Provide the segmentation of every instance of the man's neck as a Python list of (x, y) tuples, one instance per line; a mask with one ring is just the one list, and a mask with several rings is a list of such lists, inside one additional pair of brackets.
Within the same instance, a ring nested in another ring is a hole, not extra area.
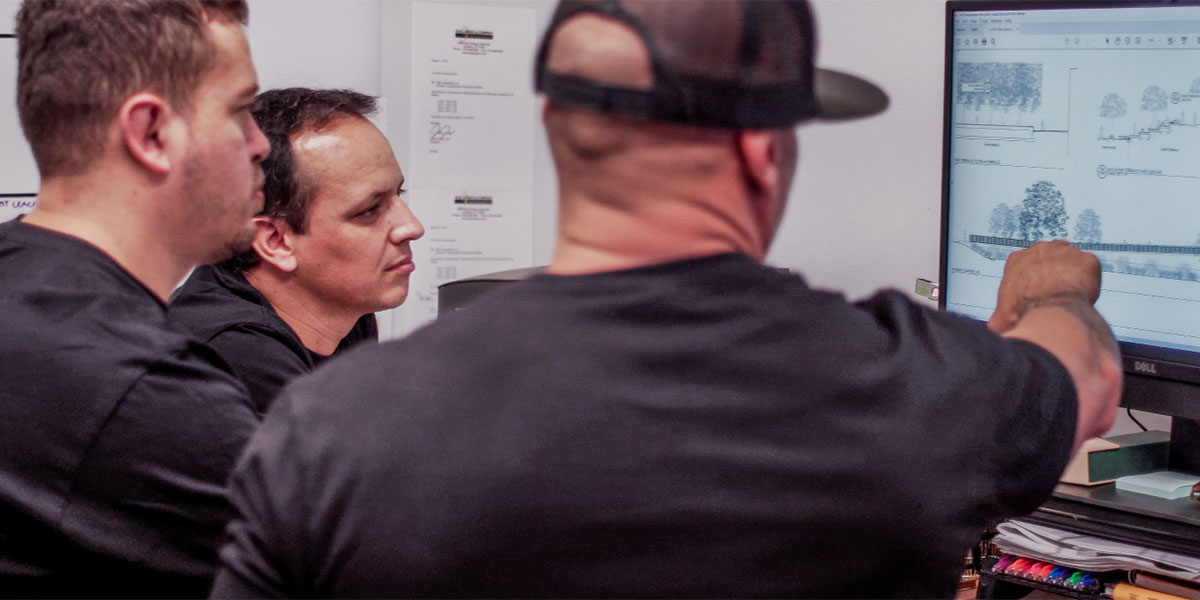
[(548, 105), (544, 118), (559, 179), (558, 235), (555, 256), (547, 272), (566, 274), (582, 274), (626, 269), (722, 253), (741, 253), (762, 261), (771, 231), (762, 209), (768, 206), (766, 192), (749, 180), (741, 158), (737, 133), (634, 122)]
[(276, 271), (269, 265), (260, 265), (243, 272), (245, 279), (266, 298), (274, 310), (297, 335), (302, 343), (309, 351), (322, 356), (327, 356), (333, 353), (341, 341), (350, 332), (361, 315), (331, 306), (294, 285), (294, 279)]
[(584, 274), (628, 269), (723, 253), (741, 253), (763, 261), (765, 245), (758, 230), (749, 219), (728, 208), (737, 204), (710, 203), (696, 198), (665, 198), (660, 196), (616, 206), (581, 195), (564, 197), (560, 214), (555, 256), (546, 271), (559, 274)]
[(145, 191), (132, 189), (117, 189), (99, 180), (81, 179), (51, 179), (43, 181), (38, 198), (38, 207), (23, 217), (22, 222), (80, 239), (94, 246), (106, 254), (165, 303), (181, 280), (194, 265), (192, 261), (180, 256), (169, 237), (164, 235), (143, 208), (142, 199), (137, 196)]

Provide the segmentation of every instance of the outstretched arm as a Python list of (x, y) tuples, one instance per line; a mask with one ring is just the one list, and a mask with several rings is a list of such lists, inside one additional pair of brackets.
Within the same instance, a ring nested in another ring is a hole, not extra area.
[(1078, 250), (1064, 240), (1041, 242), (1011, 255), (1006, 264), (998, 295), (997, 307), (988, 323), (989, 328), (1003, 336), (1026, 340), (1042, 347), (1053, 355), (1064, 365), (1074, 381), (1079, 405), (1073, 448), (1077, 449), (1084, 440), (1100, 435), (1110, 428), (1114, 420), (1122, 387), (1122, 372), (1118, 345), (1109, 327), (1093, 306), (1100, 293), (1100, 264), (1095, 256)]

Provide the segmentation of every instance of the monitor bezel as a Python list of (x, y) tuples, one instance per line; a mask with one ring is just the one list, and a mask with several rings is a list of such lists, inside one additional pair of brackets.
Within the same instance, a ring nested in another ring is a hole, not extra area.
[[(952, 133), (953, 63), (954, 15), (961, 11), (1044, 11), (1068, 9), (1102, 9), (1200, 7), (1199, 0), (947, 0), (945, 15), (943, 113), (943, 157), (939, 276), (941, 284), (938, 307), (946, 311), (948, 275), (951, 147)], [(1173, 399), (1179, 397), (1195, 398), (1197, 391), (1193, 386), (1200, 385), (1200, 353), (1151, 345), (1120, 342), (1124, 367), (1127, 374), (1123, 404), (1135, 408), (1200, 420), (1200, 402), (1179, 403)], [(1152, 381), (1154, 392), (1146, 395), (1143, 383)]]

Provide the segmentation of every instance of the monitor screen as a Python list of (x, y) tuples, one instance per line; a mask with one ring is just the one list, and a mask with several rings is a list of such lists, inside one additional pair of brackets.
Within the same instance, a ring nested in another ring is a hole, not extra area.
[(941, 305), (947, 310), (983, 320), (992, 313), (1005, 260), (1010, 253), (1041, 239), (1066, 239), (1099, 257), (1104, 272), (1098, 308), (1122, 343), (1126, 372), (1179, 381), (1200, 382), (1200, 3), (1156, 1), (1130, 2), (997, 2), (953, 0), (947, 4), (946, 103)]

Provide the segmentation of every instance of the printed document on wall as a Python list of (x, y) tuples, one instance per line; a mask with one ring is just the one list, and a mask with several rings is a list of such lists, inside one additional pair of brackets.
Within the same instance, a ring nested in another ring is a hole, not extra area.
[[(23, 135), (15, 105), (0, 110), (0, 222), (4, 222), (31, 211), (37, 204), (37, 194), (39, 190), (39, 177), (30, 148)], [(15, 88), (17, 76), (16, 40), (11, 38), (0, 38), (0, 92), (9, 98), (15, 98)]]
[(409, 296), (404, 306), (405, 320), (402, 336), (437, 317), (437, 286), (451, 281), (501, 271), (530, 267), (533, 256), (532, 225), (532, 191), (516, 190), (484, 192), (467, 192), (448, 190), (412, 190), (407, 202), (423, 223), (426, 233), (414, 246), (415, 271), (410, 277)]
[(503, 7), (414, 3), (412, 7), (412, 181), (415, 186), (434, 188), (482, 187), (531, 190), (533, 175), (533, 148), (536, 107), (532, 85), (532, 68), (537, 34), (534, 10)]

